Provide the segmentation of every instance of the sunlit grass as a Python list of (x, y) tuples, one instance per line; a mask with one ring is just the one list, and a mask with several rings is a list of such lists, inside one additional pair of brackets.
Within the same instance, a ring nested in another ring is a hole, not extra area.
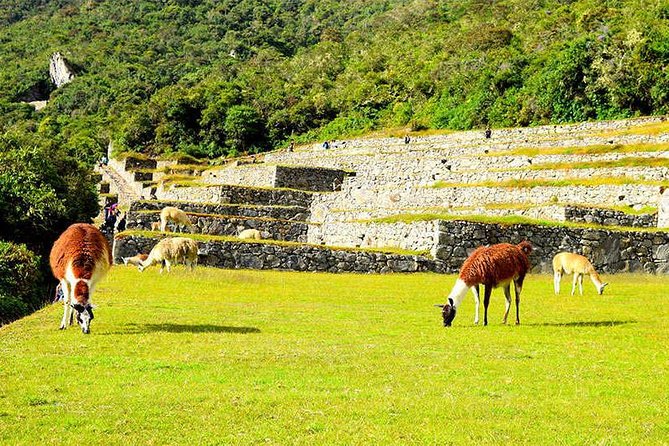
[(663, 121), (661, 122), (651, 123), (643, 125), (635, 126), (631, 128), (622, 130), (611, 131), (600, 134), (605, 137), (610, 136), (633, 135), (658, 135), (664, 133), (669, 133), (669, 121)]
[(381, 223), (411, 223), (415, 222), (436, 220), (457, 221), (468, 221), (487, 224), (510, 225), (525, 224), (552, 227), (566, 227), (580, 229), (590, 229), (616, 231), (649, 232), (654, 232), (663, 231), (663, 228), (628, 227), (608, 225), (607, 226), (589, 223), (579, 223), (564, 221), (559, 221), (536, 219), (519, 215), (478, 215), (474, 214), (466, 215), (442, 213), (402, 213), (389, 216), (365, 220), (358, 220), (358, 222)]
[(461, 183), (437, 181), (430, 187), (435, 188), (489, 187), (510, 188), (558, 187), (594, 186), (609, 185), (629, 185), (627, 184), (658, 186), (665, 186), (669, 185), (669, 180), (662, 181), (648, 180), (623, 176), (618, 177), (600, 177), (578, 178), (550, 179), (511, 179), (500, 181), (486, 181), (467, 183)]
[(566, 162), (548, 163), (534, 164), (528, 167), (531, 170), (576, 169), (594, 169), (605, 168), (628, 167), (669, 167), (669, 158), (632, 157), (628, 157), (617, 160), (586, 161), (580, 162)]
[(657, 152), (669, 150), (669, 143), (648, 143), (646, 144), (630, 144), (626, 145), (616, 144), (595, 145), (568, 147), (524, 147), (508, 150), (491, 152), (485, 155), (491, 157), (521, 155), (529, 156), (546, 155), (594, 155), (612, 153), (627, 153), (650, 152)]
[(503, 297), (499, 289), (492, 294), (489, 327), (473, 326), (473, 300), (468, 296), (451, 328), (442, 327), (439, 311), (431, 305), (443, 301), (455, 277), (430, 274), (400, 275), (334, 275), (301, 273), (230, 271), (199, 268), (191, 273), (179, 267), (162, 277), (153, 269), (141, 274), (134, 268), (114, 267), (92, 298), (98, 305), (91, 335), (85, 336), (77, 329), (57, 330), (63, 308), (56, 304), (0, 330), (0, 443), (5, 444), (515, 444), (664, 444), (669, 436), (669, 401), (664, 384), (669, 378), (669, 308), (666, 304), (669, 282), (664, 277), (632, 275), (604, 276), (610, 284), (604, 296), (598, 296), (587, 282), (584, 297), (554, 296), (550, 276), (529, 275), (523, 290), (520, 326), (502, 326)]

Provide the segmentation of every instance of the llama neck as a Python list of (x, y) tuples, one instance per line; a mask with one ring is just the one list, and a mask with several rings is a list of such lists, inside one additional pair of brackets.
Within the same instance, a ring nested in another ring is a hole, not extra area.
[(469, 288), (466, 284), (462, 279), (458, 278), (451, 292), (448, 297), (448, 301), (452, 301), (452, 305), (456, 308), (460, 308), (459, 307), (463, 299), (466, 295)]
[(591, 268), (589, 273), (591, 280), (595, 286), (599, 289), (602, 285), (603, 283), (600, 277), (596, 271), (592, 268)]

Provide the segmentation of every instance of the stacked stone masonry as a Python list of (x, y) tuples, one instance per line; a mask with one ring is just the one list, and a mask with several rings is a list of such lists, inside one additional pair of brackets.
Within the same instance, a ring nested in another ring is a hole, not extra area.
[(227, 184), (251, 186), (299, 189), (299, 190), (328, 192), (340, 189), (344, 179), (349, 173), (343, 170), (317, 167), (287, 166), (256, 164), (248, 164), (244, 165), (232, 165), (217, 169), (212, 169), (203, 173), (202, 177), (204, 182), (208, 184)]
[(507, 242), (516, 244), (526, 239), (535, 247), (531, 257), (534, 272), (552, 272), (552, 259), (555, 254), (564, 251), (580, 253), (589, 258), (597, 270), (604, 273), (631, 272), (643, 272), (669, 274), (669, 233), (654, 231), (618, 231), (553, 227), (521, 224), (510, 226), (459, 221), (440, 221), (439, 226), (439, 241), (434, 251), (435, 257), (445, 263), (447, 272), (456, 272), (470, 253), (478, 246)]
[(142, 200), (133, 202), (130, 207), (130, 212), (147, 211), (159, 211), (168, 206), (176, 207), (188, 213), (223, 215), (232, 215), (244, 217), (259, 217), (280, 219), (298, 221), (306, 221), (309, 217), (309, 209), (301, 206), (273, 206), (233, 204), (200, 203), (196, 202)]
[(657, 213), (636, 215), (613, 210), (585, 207), (565, 206), (564, 210), (565, 214), (565, 220), (570, 222), (594, 224), (609, 226), (642, 227), (648, 228), (657, 227), (658, 219)]
[[(262, 218), (250, 218), (238, 216), (195, 214), (190, 213), (188, 216), (192, 224), (192, 233), (201, 234), (231, 236), (236, 236), (242, 229), (256, 229), (260, 231), (263, 238), (282, 241), (307, 242), (308, 223), (303, 222)], [(160, 222), (160, 211), (133, 212), (128, 213), (127, 222), (127, 230), (150, 230), (152, 222)], [(168, 229), (177, 230), (169, 222)]]
[[(301, 271), (338, 273), (346, 272), (365, 273), (418, 272), (442, 272), (441, 262), (422, 257), (379, 253), (375, 252), (338, 250), (308, 245), (288, 245), (226, 241), (211, 241), (207, 242), (199, 242), (199, 251), (204, 254), (199, 257), (199, 265), (233, 269), (271, 269)], [(132, 236), (115, 238), (113, 251), (115, 264), (122, 263), (122, 257), (129, 257), (141, 252), (148, 253), (159, 239)]]
[(158, 199), (172, 201), (182, 201), (225, 204), (229, 203), (236, 204), (244, 203), (250, 205), (272, 205), (310, 207), (315, 193), (288, 189), (256, 188), (231, 185), (211, 185), (204, 187), (173, 187), (167, 190), (159, 191), (157, 195)]

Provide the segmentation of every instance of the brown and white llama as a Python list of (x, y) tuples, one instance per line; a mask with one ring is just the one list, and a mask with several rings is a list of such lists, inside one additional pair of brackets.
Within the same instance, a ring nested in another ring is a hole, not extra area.
[(127, 266), (128, 265), (138, 266), (144, 261), (148, 258), (148, 254), (145, 254), (141, 253), (131, 257), (122, 257), (122, 259), (123, 263)]
[(573, 283), (571, 293), (572, 297), (574, 295), (577, 282), (578, 282), (581, 297), (583, 294), (583, 278), (584, 274), (588, 274), (591, 280), (595, 286), (599, 295), (602, 295), (604, 290), (608, 283), (603, 282), (591, 263), (586, 257), (578, 254), (566, 252), (561, 252), (554, 256), (553, 260), (554, 284), (555, 294), (559, 294), (560, 290), (560, 282), (563, 274), (573, 274)]
[(457, 281), (448, 297), (447, 303), (441, 306), (444, 326), (450, 326), (467, 291), (471, 289), (474, 294), (476, 305), (475, 324), (479, 323), (479, 286), (484, 285), (484, 325), (488, 325), (487, 314), (492, 288), (503, 287), (506, 299), (506, 306), (503, 323), (506, 324), (511, 304), (510, 283), (514, 283), (516, 303), (516, 324), (520, 324), (519, 313), (520, 296), (524, 279), (530, 268), (529, 255), (533, 249), (529, 242), (524, 241), (516, 245), (505, 243), (498, 244), (487, 247), (479, 247), (466, 259), (461, 268)]
[(88, 334), (90, 330), (90, 322), (94, 318), (92, 305), (90, 299), (96, 284), (105, 276), (112, 264), (111, 250), (107, 241), (103, 234), (93, 225), (80, 223), (74, 224), (67, 228), (55, 242), (50, 253), (50, 265), (54, 276), (60, 283), (64, 297), (64, 312), (60, 329), (66, 329), (68, 322), (72, 325), (74, 312), (83, 333)]

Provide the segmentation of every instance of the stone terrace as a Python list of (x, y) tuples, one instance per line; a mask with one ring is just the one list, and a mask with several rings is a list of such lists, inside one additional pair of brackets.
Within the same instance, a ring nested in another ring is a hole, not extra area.
[[(189, 212), (199, 233), (232, 235), (237, 227), (256, 227), (271, 239), (307, 242), (317, 245), (376, 248), (395, 248), (430, 252), (438, 258), (447, 250), (439, 233), (439, 214), (497, 216), (517, 215), (559, 222), (569, 221), (602, 225), (647, 227), (669, 220), (653, 213), (634, 215), (633, 210), (656, 208), (669, 183), (669, 140), (669, 126), (661, 117), (560, 126), (495, 130), (489, 140), (479, 131), (415, 137), (406, 145), (401, 138), (373, 138), (334, 142), (329, 151), (316, 144), (297, 148), (294, 152), (276, 151), (249, 160), (203, 170), (201, 175), (186, 183), (154, 188), (160, 202), (148, 201), (133, 204), (130, 226), (141, 230), (157, 219), (157, 210), (168, 202)], [(131, 170), (125, 177), (129, 182), (142, 183), (138, 190), (146, 191), (145, 177), (139, 178)], [(434, 214), (432, 219), (401, 219), (407, 215)], [(398, 217), (396, 224), (372, 221), (381, 217)], [(664, 267), (651, 268), (646, 265), (645, 270), (665, 271)]]

